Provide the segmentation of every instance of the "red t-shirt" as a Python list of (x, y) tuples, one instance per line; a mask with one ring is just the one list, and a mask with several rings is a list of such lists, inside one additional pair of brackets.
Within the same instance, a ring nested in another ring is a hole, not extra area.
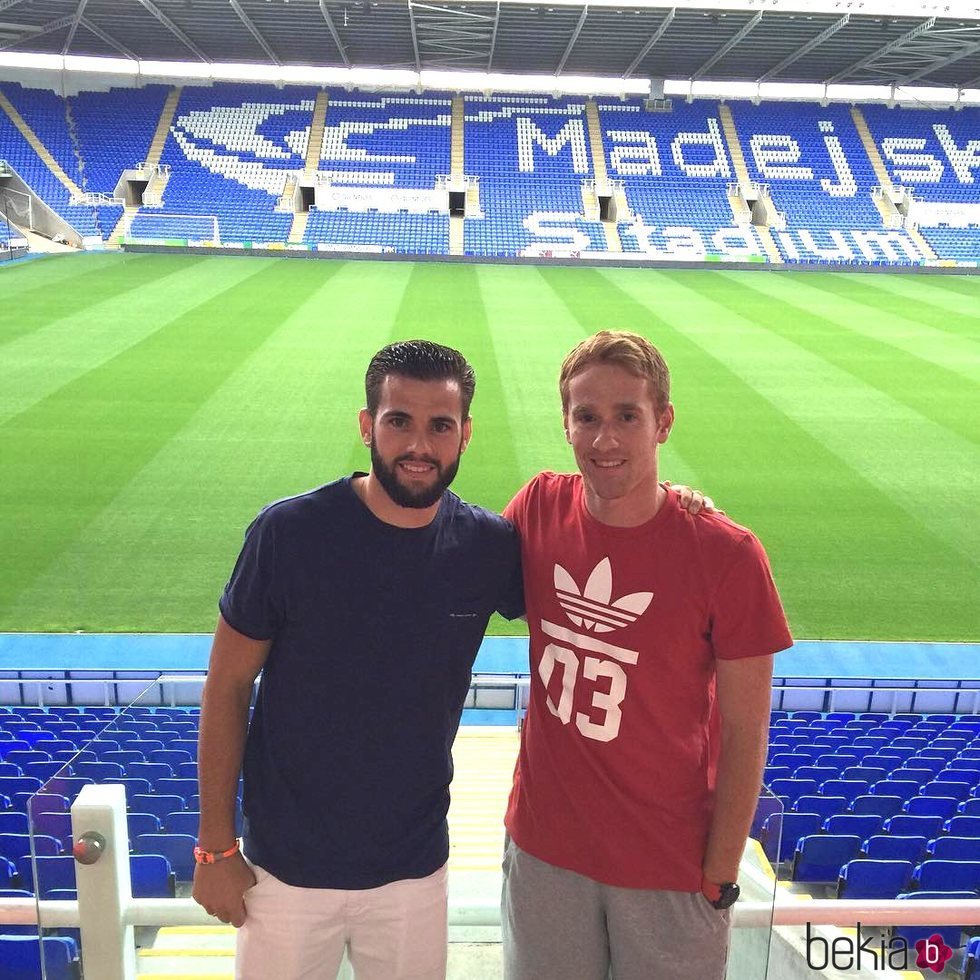
[(671, 492), (655, 517), (639, 527), (621, 528), (599, 523), (586, 509), (581, 475), (544, 472), (523, 488), (504, 512), (520, 531), (531, 659), (531, 694), (506, 820), (507, 829), (519, 847), (542, 860), (614, 886), (685, 891), (697, 891), (711, 815), (719, 739), (715, 694), (715, 660), (773, 654), (792, 643), (764, 549), (751, 532), (718, 514), (688, 515)]

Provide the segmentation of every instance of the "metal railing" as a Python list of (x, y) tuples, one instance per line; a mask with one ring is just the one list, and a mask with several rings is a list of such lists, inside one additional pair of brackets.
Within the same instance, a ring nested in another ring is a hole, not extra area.
[[(0, 899), (0, 924), (36, 925), (42, 928), (80, 928), (85, 975), (100, 980), (133, 980), (136, 976), (135, 926), (214, 925), (218, 923), (190, 898), (133, 899), (129, 856), (125, 788), (119, 784), (85, 785), (71, 808), (73, 849), (76, 860), (77, 901), (53, 901), (24, 898)], [(855, 901), (839, 900), (798, 900), (787, 894), (774, 901), (745, 901), (735, 905), (733, 923), (736, 929), (812, 925), (838, 926), (871, 925), (970, 926), (980, 922), (980, 900), (925, 900), (914, 903), (896, 900)], [(449, 919), (452, 926), (499, 926), (499, 904), (494, 900), (450, 904)], [(769, 889), (773, 882), (764, 880), (764, 869), (752, 868), (747, 877)]]

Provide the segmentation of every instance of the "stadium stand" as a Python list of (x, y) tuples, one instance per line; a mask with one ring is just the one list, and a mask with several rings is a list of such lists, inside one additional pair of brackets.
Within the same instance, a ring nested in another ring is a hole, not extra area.
[(605, 251), (607, 244), (601, 221), (587, 219), (583, 209), (582, 182), (595, 179), (586, 136), (585, 101), (513, 96), (491, 100), (465, 99), (465, 171), (479, 180), (482, 217), (467, 217), (464, 224), (465, 250), (468, 255), (516, 256), (532, 250), (538, 253)]
[(721, 130), (717, 102), (702, 100), (688, 104), (675, 102), (671, 112), (647, 112), (638, 100), (599, 105), (609, 177), (623, 181), (633, 220), (619, 222), (619, 231), (625, 249), (665, 257), (693, 259), (725, 256), (729, 258), (763, 257), (765, 251), (749, 222), (736, 227), (726, 188), (736, 177)]
[(980, 110), (973, 107), (954, 113), (915, 109), (866, 106), (863, 111), (893, 183), (911, 191), (910, 216), (938, 254), (950, 259), (974, 263), (980, 250), (980, 202), (976, 183), (980, 166), (974, 147), (980, 124)]
[(285, 242), (292, 217), (274, 210), (289, 175), (303, 169), (316, 90), (298, 87), (283, 91), (271, 86), (217, 84), (210, 88), (184, 88), (161, 162), (171, 170), (161, 209), (141, 209), (130, 231), (135, 236), (212, 240), (213, 216), (217, 218), (220, 238), (224, 241)]
[[(84, 205), (71, 205), (71, 192), (54, 174), (17, 128), (5, 112), (0, 111), (0, 144), (3, 148), (3, 157), (44, 202), (82, 235), (94, 235), (99, 233), (97, 213), (94, 208)], [(10, 85), (3, 88), (13, 90), (20, 86)], [(30, 101), (25, 95), (21, 100), (22, 104)], [(39, 90), (24, 90), (32, 95)]]
[(803, 103), (766, 103), (758, 105), (740, 101), (732, 106), (750, 179), (767, 187), (777, 209), (785, 216), (786, 228), (773, 234), (785, 261), (820, 261), (903, 265), (916, 264), (924, 256), (903, 228), (884, 229), (882, 217), (871, 196), (878, 181), (847, 106)]
[(74, 122), (79, 152), (84, 163), (84, 187), (88, 191), (112, 195), (124, 170), (133, 168), (146, 157), (168, 90), (165, 85), (148, 85), (139, 89), (115, 88), (105, 92), (81, 92), (65, 101)]
[[(875, 146), (864, 143), (851, 109), (839, 104), (675, 101), (670, 112), (651, 112), (641, 101), (503, 95), (462, 99), (464, 162), (467, 198), (462, 250), (475, 257), (623, 252), (651, 259), (763, 259), (773, 247), (785, 262), (904, 265), (921, 263), (929, 246), (944, 263), (980, 262), (980, 217), (975, 182), (978, 163), (971, 143), (980, 109), (951, 112), (862, 107)], [(295, 242), (310, 248), (395, 251), (407, 254), (447, 254), (451, 249), (447, 178), (451, 171), (453, 99), (448, 93), (396, 94), (329, 91), (320, 152), (307, 158), (317, 92), (313, 87), (220, 83), (183, 89), (160, 163), (171, 171), (160, 206), (142, 206), (131, 227), (133, 237), (182, 241), (285, 243), (293, 227), (292, 198), (301, 182), (309, 217)], [(83, 93), (63, 99), (53, 93), (4, 82), (1, 90), (65, 173), (84, 192), (111, 195), (124, 171), (144, 159), (169, 90), (161, 85)], [(0, 115), (4, 155), (43, 200), (83, 235), (108, 237), (121, 215), (119, 207), (71, 205), (69, 188), (55, 176), (4, 111)], [(888, 173), (871, 159), (878, 152)], [(311, 159), (318, 169), (302, 177)]]

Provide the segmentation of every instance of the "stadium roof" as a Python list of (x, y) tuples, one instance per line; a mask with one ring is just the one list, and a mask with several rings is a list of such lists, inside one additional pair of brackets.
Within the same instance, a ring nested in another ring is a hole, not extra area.
[(921, 84), (963, 89), (980, 88), (980, 8), (975, 1), (937, 3), (899, 0), (677, 0), (673, 3), (640, 0), (628, 5), (611, 0), (446, 0), (38, 0), (0, 0), (0, 51), (125, 58), (132, 60), (222, 62), (469, 71), (668, 79), (895, 85)]

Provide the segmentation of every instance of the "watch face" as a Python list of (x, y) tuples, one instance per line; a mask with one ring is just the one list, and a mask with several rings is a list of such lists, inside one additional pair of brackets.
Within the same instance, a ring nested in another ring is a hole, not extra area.
[(732, 906), (737, 900), (740, 893), (740, 889), (738, 883), (725, 883), (720, 886), (720, 896), (718, 900), (713, 903), (714, 907), (720, 910), (726, 909)]

